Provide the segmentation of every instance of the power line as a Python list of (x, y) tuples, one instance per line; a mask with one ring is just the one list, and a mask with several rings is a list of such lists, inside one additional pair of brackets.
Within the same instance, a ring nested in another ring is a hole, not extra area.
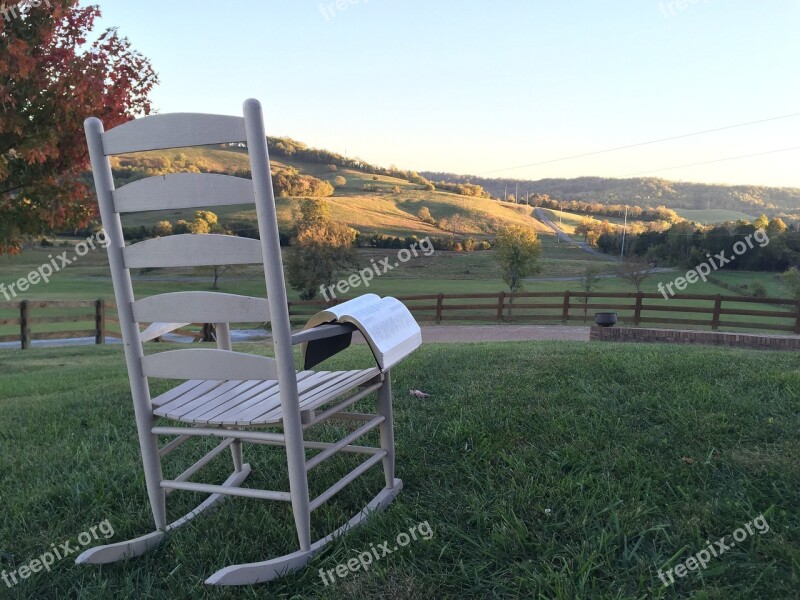
[(533, 163), (488, 171), (478, 174), (484, 175), (549, 164), (607, 153), (680, 139), (748, 126), (784, 119), (800, 116), (800, 113), (793, 113), (759, 120), (700, 131), (623, 146), (596, 151)]
[(645, 174), (690, 167), (710, 164), (728, 161), (767, 155), (791, 151), (800, 150), (800, 146), (758, 153), (746, 155), (725, 158), (681, 165), (644, 171), (639, 172), (623, 176), (624, 177), (632, 177)]

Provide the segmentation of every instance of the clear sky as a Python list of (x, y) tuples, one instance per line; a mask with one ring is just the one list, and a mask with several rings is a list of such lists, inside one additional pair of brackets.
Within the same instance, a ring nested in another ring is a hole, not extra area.
[(243, 99), (254, 96), (264, 103), (268, 132), (386, 166), (534, 179), (547, 177), (656, 175), (667, 179), (800, 187), (800, 149), (719, 163), (665, 170), (669, 167), (800, 147), (800, 115), (757, 125), (584, 158), (510, 170), (498, 170), (642, 142), (800, 112), (800, 0), (364, 0), (329, 0), (171, 0), (97, 0), (104, 14), (100, 26), (117, 26), (154, 65), (162, 82), (152, 95), (157, 110), (240, 114)]

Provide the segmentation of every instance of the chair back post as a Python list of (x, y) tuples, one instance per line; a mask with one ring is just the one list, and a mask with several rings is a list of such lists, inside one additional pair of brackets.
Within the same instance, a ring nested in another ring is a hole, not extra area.
[(268, 298), (270, 308), (273, 344), (277, 365), (291, 493), (300, 546), (303, 551), (310, 549), (310, 517), (308, 487), (296, 372), (293, 349), (275, 203), (263, 116), (260, 103), (254, 99), (248, 99), (243, 106), (247, 142), (263, 256)]
[(110, 164), (103, 147), (104, 126), (99, 119), (92, 117), (85, 121), (84, 126), (101, 217), (107, 242), (107, 249), (124, 348), (146, 478), (148, 482), (148, 493), (152, 508), (156, 527), (160, 529), (166, 527), (166, 515), (163, 489), (159, 489), (157, 483), (162, 477), (161, 466), (151, 431), (153, 421), (150, 395), (146, 377), (142, 373), (143, 350), (138, 327), (133, 318), (132, 305), (134, 298), (131, 279), (123, 259), (124, 239), (120, 216), (115, 212), (113, 201), (114, 182)]

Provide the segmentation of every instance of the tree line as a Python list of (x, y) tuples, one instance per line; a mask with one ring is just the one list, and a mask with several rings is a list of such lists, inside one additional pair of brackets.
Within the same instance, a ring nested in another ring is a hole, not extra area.
[[(687, 222), (675, 223), (665, 231), (648, 231), (638, 234), (626, 235), (624, 254), (628, 256), (641, 257), (652, 263), (663, 265), (678, 265), (691, 268), (722, 252), (728, 257), (733, 256), (733, 248), (737, 243), (749, 239), (765, 239), (767, 243), (759, 243), (747, 251), (737, 255), (735, 260), (729, 262), (724, 269), (783, 272), (792, 267), (800, 265), (800, 231), (788, 227), (782, 219), (776, 217), (771, 219), (762, 215), (753, 222), (743, 220), (710, 226), (700, 226)], [(618, 255), (622, 252), (622, 233), (617, 230), (604, 233), (597, 238), (597, 249), (609, 254)]]

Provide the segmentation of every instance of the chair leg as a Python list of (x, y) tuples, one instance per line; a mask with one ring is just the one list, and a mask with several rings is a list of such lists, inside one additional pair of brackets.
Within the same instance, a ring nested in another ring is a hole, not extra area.
[(387, 370), (383, 384), (379, 390), (378, 407), (378, 414), (384, 416), (385, 420), (380, 425), (380, 432), (381, 448), (387, 452), (383, 462), (385, 476), (386, 488), (392, 488), (395, 484), (395, 452), (393, 428), (392, 394), (391, 381), (391, 374)]
[(151, 416), (148, 423), (139, 423), (139, 438), (147, 490), (153, 514), (156, 530), (163, 530), (167, 527), (166, 504), (166, 492), (160, 485), (163, 478), (162, 466), (158, 450), (158, 438), (150, 432), (153, 425)]
[(243, 468), (243, 457), (242, 444), (240, 439), (237, 439), (230, 445), (234, 467), (235, 472), (240, 473)]
[(297, 530), (299, 543), (301, 552), (308, 552), (311, 548), (311, 516), (305, 453), (303, 442), (303, 432), (301, 422), (300, 412), (290, 410), (285, 412), (283, 425), (284, 430), (292, 509)]

